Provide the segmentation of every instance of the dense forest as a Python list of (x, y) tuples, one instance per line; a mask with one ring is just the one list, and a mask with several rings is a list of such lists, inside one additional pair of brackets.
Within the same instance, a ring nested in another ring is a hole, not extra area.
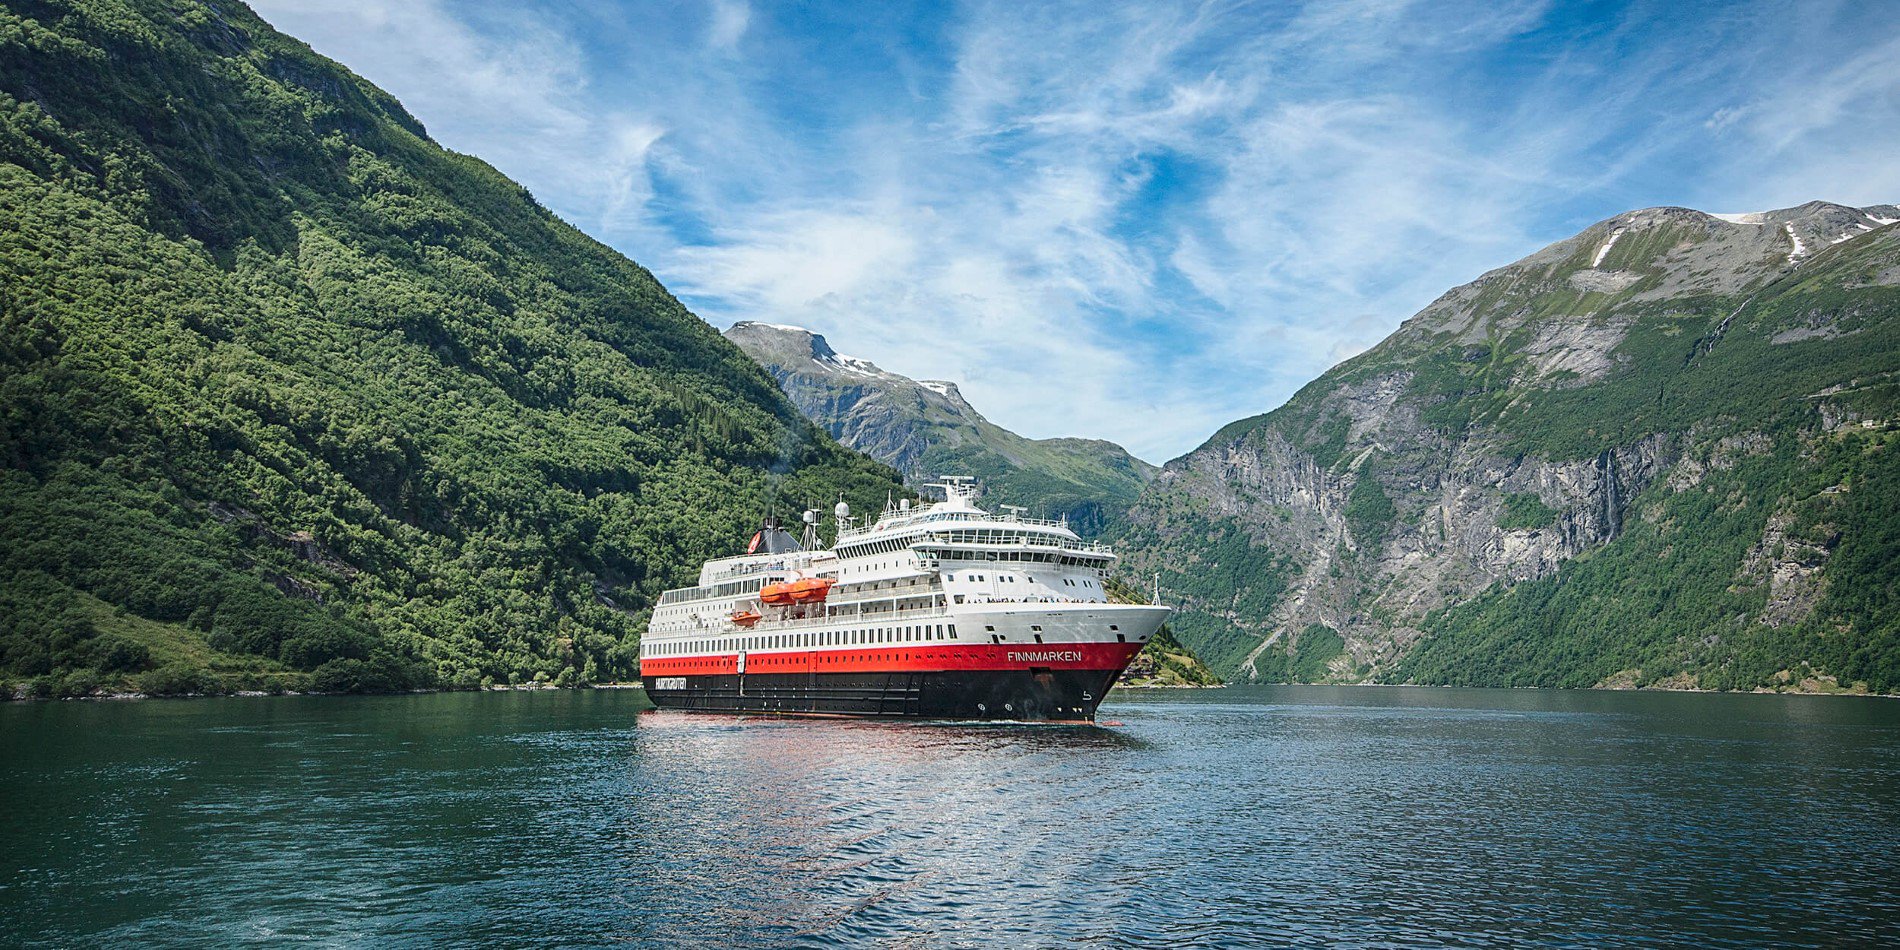
[(845, 496), (866, 509), (903, 487), (894, 471), (840, 447), (795, 411), (767, 374), (669, 295), (647, 271), (561, 221), (481, 160), (443, 150), (391, 97), (236, 5), (171, 0), (10, 2), (0, 12), (0, 661), (0, 688), (48, 696), (127, 688), (160, 694), (279, 689), (358, 690), (614, 680), (636, 672), (635, 635), (654, 596), (690, 577), (704, 558), (734, 551), (762, 515)]

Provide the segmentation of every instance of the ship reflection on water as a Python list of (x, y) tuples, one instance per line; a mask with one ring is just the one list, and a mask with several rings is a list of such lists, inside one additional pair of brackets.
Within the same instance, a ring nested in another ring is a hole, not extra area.
[[(664, 785), (672, 808), (648, 811), (633, 833), (644, 880), (676, 895), (718, 893), (718, 911), (701, 918), (696, 940), (775, 943), (805, 939), (882, 941), (929, 932), (945, 935), (983, 921), (980, 931), (990, 934), (998, 899), (1007, 894), (1018, 926), (1034, 926), (1103, 898), (1102, 884), (1081, 880), (1088, 856), (1119, 824), (1140, 824), (1141, 803), (1121, 795), (1104, 800), (1102, 784), (1087, 779), (1108, 757), (1143, 754), (1146, 740), (1103, 726), (791, 719), (654, 711), (638, 716), (631, 747), (635, 770)], [(634, 928), (632, 939), (665, 939), (665, 929)], [(1117, 886), (1131, 902), (1140, 895), (1132, 883)]]

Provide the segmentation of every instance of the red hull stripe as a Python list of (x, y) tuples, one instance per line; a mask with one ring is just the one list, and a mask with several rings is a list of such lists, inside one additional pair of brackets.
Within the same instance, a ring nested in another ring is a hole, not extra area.
[[(963, 670), (1025, 670), (1032, 667), (1121, 671), (1143, 644), (1134, 643), (964, 644), (943, 643), (842, 650), (823, 650), (747, 653), (746, 673), (929, 672)], [(641, 660), (642, 677), (733, 674), (738, 671), (736, 654), (678, 657), (651, 657)]]

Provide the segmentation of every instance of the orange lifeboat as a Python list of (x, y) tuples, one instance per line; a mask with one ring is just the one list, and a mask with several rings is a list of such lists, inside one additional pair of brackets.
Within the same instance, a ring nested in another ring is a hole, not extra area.
[(741, 609), (733, 612), (730, 617), (733, 623), (743, 628), (751, 628), (761, 620), (763, 615), (758, 612), (746, 609)]
[(760, 593), (760, 602), (772, 606), (782, 606), (825, 601), (829, 588), (836, 583), (834, 578), (804, 578), (765, 586)]

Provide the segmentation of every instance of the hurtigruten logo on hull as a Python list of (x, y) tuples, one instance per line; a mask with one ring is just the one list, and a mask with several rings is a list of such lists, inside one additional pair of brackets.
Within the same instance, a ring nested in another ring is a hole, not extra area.
[(1055, 651), (1021, 652), (1012, 651), (1007, 654), (1010, 662), (1080, 662), (1084, 660), (1084, 654), (1080, 651)]

